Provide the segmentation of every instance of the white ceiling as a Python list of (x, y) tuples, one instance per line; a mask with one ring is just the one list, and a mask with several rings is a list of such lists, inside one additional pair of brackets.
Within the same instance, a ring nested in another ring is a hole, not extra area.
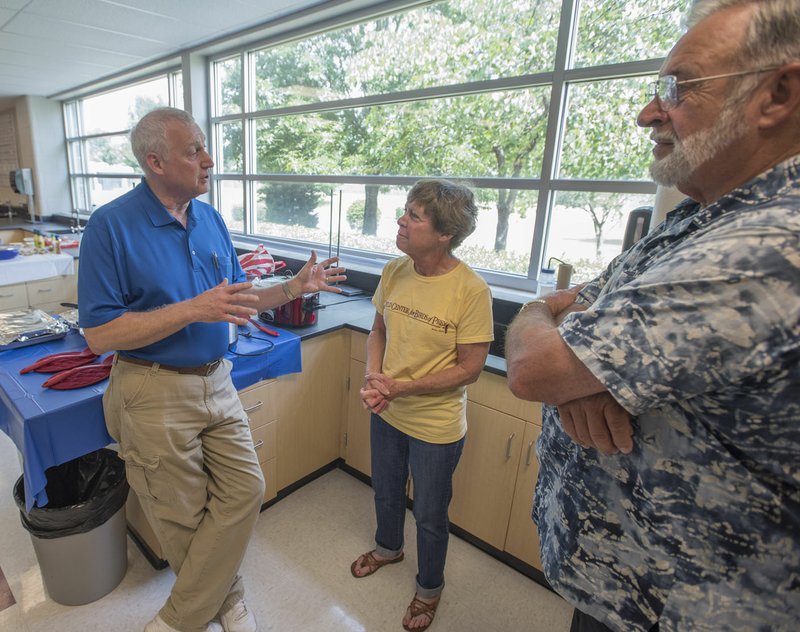
[(266, 23), (313, 6), (336, 4), (319, 0), (0, 0), (0, 111), (14, 98), (23, 95), (53, 96), (82, 85), (220, 38), (226, 35)]

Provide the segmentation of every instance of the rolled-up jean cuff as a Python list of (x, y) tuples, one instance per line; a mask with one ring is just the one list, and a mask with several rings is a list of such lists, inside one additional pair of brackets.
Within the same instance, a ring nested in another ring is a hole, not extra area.
[(394, 558), (398, 556), (402, 553), (402, 549), (394, 551), (386, 548), (376, 543), (375, 551), (380, 557), (390, 559)]
[(431, 589), (427, 589), (420, 586), (419, 582), (417, 580), (416, 585), (416, 594), (420, 597), (426, 599), (432, 599), (438, 597), (442, 593), (445, 583), (444, 585), (444, 581), (439, 587)]

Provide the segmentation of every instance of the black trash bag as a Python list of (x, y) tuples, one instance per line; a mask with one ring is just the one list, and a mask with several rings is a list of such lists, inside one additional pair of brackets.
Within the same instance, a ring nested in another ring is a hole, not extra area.
[(44, 539), (52, 539), (87, 532), (105, 523), (125, 504), (129, 489), (125, 473), (125, 464), (112, 449), (101, 449), (60, 465), (49, 468), (45, 471), (47, 482), (45, 490), (48, 496), (48, 504), (44, 507), (33, 507), (28, 514), (26, 507), (23, 477), (19, 478), (14, 487), (14, 498), (19, 508), (22, 525), (34, 536)]

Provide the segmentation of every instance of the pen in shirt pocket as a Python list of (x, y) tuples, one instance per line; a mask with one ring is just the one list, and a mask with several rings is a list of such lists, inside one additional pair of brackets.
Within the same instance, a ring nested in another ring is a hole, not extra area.
[(220, 268), (219, 259), (216, 251), (212, 251), (212, 259), (213, 265), (216, 271), (215, 276), (218, 283), (222, 282), (222, 279), (220, 277)]

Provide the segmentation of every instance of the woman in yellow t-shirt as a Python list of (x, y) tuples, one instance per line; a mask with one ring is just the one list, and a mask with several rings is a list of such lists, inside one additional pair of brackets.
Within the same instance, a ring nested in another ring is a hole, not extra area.
[(462, 451), (466, 432), (466, 385), (475, 382), (483, 368), (493, 336), (491, 295), (487, 283), (452, 253), (476, 227), (477, 208), (470, 189), (446, 180), (421, 180), (409, 191), (404, 213), (398, 220), (397, 246), (405, 255), (385, 265), (373, 302), (377, 310), (367, 344), (366, 377), (360, 393), (364, 406), (371, 411), (371, 455), (377, 526), (374, 549), (357, 557), (350, 569), (355, 578), (367, 577), (386, 565), (402, 561), (407, 479), (410, 472), (414, 485), (413, 511), (417, 527), (418, 573), (416, 579), (416, 593), (402, 620), (405, 630), (423, 631), (432, 623), (444, 584), (444, 570), (449, 534), (448, 508), (452, 495), (452, 477)]

